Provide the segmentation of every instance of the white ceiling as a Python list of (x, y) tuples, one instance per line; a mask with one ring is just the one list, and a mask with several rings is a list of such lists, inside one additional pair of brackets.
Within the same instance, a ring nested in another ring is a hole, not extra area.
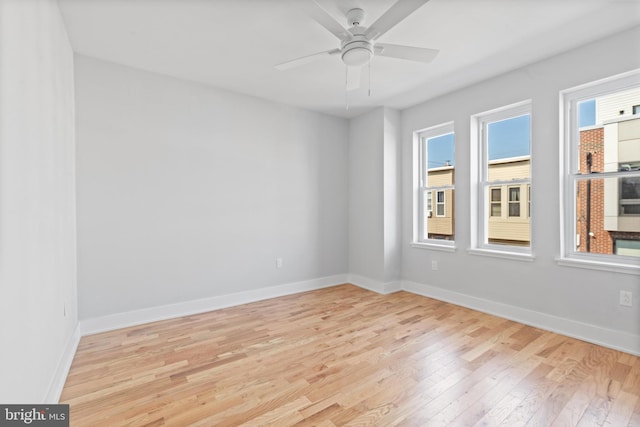
[[(430, 65), (380, 57), (372, 60), (370, 97), (366, 77), (359, 91), (348, 92), (349, 111), (345, 108), (347, 99), (344, 87), (345, 70), (339, 56), (327, 56), (313, 63), (285, 71), (274, 70), (274, 65), (298, 57), (338, 47), (338, 40), (325, 29), (305, 15), (293, 0), (58, 0), (73, 48), (77, 53), (179, 78), (198, 82), (258, 97), (344, 117), (352, 117), (379, 105), (402, 109), (439, 95), (640, 24), (640, 0), (431, 0), (379, 39), (383, 42), (441, 49), (439, 54)], [(373, 23), (396, 0), (317, 0), (325, 10), (346, 26), (344, 13), (355, 6), (364, 8), (367, 15), (363, 26)]]

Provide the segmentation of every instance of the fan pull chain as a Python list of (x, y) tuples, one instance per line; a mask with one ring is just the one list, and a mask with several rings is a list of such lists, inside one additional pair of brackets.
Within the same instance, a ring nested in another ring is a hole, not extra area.
[(371, 65), (372, 61), (370, 60), (368, 63), (368, 95), (370, 98), (371, 94)]
[(347, 112), (349, 110), (349, 106), (348, 81), (348, 66), (345, 66), (345, 104)]

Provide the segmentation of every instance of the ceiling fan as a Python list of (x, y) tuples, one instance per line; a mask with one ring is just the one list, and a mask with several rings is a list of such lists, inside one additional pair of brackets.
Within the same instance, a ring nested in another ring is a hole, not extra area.
[(325, 56), (339, 55), (347, 67), (346, 84), (346, 90), (354, 90), (359, 88), (360, 82), (361, 66), (369, 64), (373, 56), (382, 56), (426, 63), (431, 62), (439, 52), (438, 50), (376, 42), (376, 40), (429, 0), (399, 0), (393, 5), (368, 28), (361, 25), (366, 14), (362, 8), (351, 8), (346, 14), (347, 21), (349, 28), (345, 29), (314, 0), (299, 0), (294, 3), (301, 6), (308, 15), (340, 40), (340, 47), (320, 52), (278, 64), (274, 67), (279, 70), (285, 70), (306, 64)]

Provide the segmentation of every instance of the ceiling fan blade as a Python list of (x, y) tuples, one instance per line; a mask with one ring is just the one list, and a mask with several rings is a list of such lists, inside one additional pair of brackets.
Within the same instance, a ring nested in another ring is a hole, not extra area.
[(395, 58), (426, 63), (431, 62), (436, 57), (440, 50), (434, 49), (406, 46), (382, 43), (376, 43), (375, 48), (375, 55)]
[(340, 49), (331, 49), (333, 50), (324, 51), (302, 57), (292, 60), (275, 65), (275, 68), (281, 71), (287, 70), (296, 67), (301, 66), (314, 61), (324, 56), (328, 56), (340, 53)]
[(357, 90), (360, 86), (362, 67), (350, 66), (346, 66), (346, 90), (349, 91)]
[(341, 40), (347, 40), (350, 36), (350, 32), (341, 25), (318, 4), (313, 0), (299, 0), (294, 3), (299, 6), (306, 14), (322, 26)]
[(425, 4), (428, 0), (399, 0), (393, 5), (365, 31), (365, 36), (370, 39), (374, 40), (381, 36), (397, 24), (403, 20), (420, 7)]

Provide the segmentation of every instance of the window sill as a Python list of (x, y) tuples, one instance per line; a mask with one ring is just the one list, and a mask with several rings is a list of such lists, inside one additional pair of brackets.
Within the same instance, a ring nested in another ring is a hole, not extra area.
[(561, 266), (589, 269), (636, 275), (640, 275), (640, 265), (634, 265), (588, 260), (564, 257), (562, 258), (557, 258), (556, 263)]
[(446, 252), (456, 252), (456, 247), (452, 245), (445, 245), (432, 243), (420, 242), (413, 242), (409, 245), (414, 248), (423, 249), (434, 250)]
[(476, 248), (471, 248), (466, 251), (472, 255), (476, 255), (497, 258), (507, 259), (528, 262), (532, 262), (536, 259), (532, 254), (526, 253), (522, 253), (496, 250), (492, 249)]

